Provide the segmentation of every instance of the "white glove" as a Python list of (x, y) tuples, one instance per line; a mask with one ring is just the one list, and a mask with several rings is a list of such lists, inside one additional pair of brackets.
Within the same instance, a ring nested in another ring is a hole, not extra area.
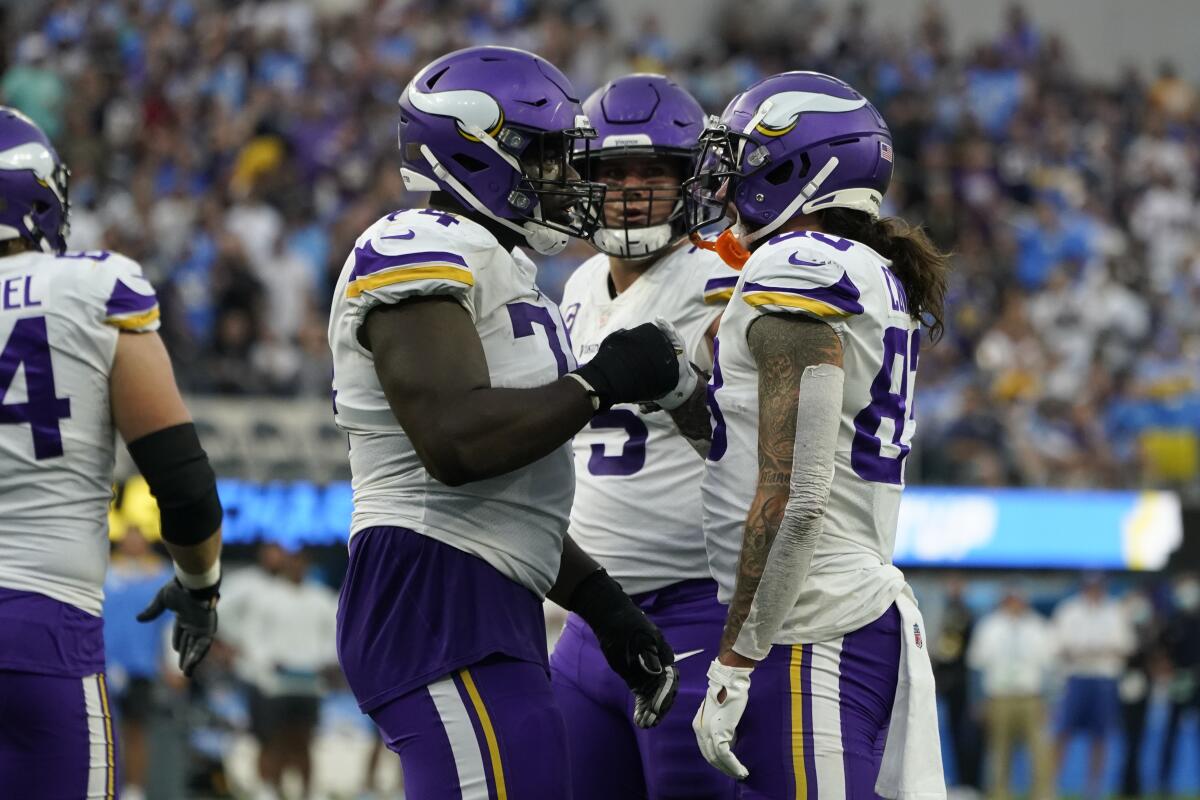
[(694, 393), (698, 380), (698, 371), (689, 361), (683, 340), (673, 325), (666, 318), (658, 317), (653, 322), (670, 341), (678, 358), (679, 374), (675, 388), (652, 403), (641, 404), (643, 411), (664, 410), (674, 410), (687, 401)]
[[(709, 683), (705, 698), (693, 721), (693, 728), (701, 753), (709, 763), (724, 773), (738, 780), (744, 780), (750, 773), (733, 754), (731, 749), (737, 726), (746, 707), (752, 669), (727, 666), (714, 659), (707, 673)], [(723, 689), (725, 694), (724, 702), (717, 700)]]

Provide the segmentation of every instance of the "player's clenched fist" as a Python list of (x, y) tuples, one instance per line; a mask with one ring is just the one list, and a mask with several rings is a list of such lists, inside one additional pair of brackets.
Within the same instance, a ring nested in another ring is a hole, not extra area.
[[(672, 392), (680, 381), (680, 362), (683, 357), (676, 344), (678, 336), (671, 336), (674, 332), (652, 323), (644, 323), (633, 328), (616, 331), (602, 341), (594, 357), (572, 373), (589, 390), (598, 411), (604, 411), (616, 404), (656, 400)], [(669, 329), (669, 324), (661, 323)]]
[(678, 687), (678, 673), (674, 664), (674, 653), (660, 631), (603, 569), (599, 569), (583, 580), (571, 595), (570, 608), (587, 622), (595, 634), (608, 664), (622, 679), (635, 695), (634, 721), (641, 728), (654, 728), (672, 706)]

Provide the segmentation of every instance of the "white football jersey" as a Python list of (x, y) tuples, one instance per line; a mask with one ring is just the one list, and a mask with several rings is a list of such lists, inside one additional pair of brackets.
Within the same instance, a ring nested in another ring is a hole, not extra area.
[(830, 499), (807, 582), (776, 643), (794, 644), (828, 640), (865, 626), (886, 611), (905, 584), (902, 574), (891, 564), (906, 458), (915, 429), (912, 401), (919, 348), (919, 325), (909, 314), (903, 286), (889, 268), (890, 262), (868, 247), (848, 239), (804, 231), (777, 235), (755, 251), (747, 262), (719, 328), (716, 362), (709, 392), (713, 439), (703, 487), (706, 541), (712, 570), (720, 585), (720, 600), (727, 603), (732, 598), (745, 522), (756, 490), (758, 470), (758, 373), (747, 343), (748, 328), (761, 313), (805, 313), (831, 324), (843, 343), (844, 399)]
[(549, 384), (576, 366), (558, 308), (536, 286), (536, 267), (518, 248), (509, 253), (484, 227), (464, 217), (431, 209), (400, 210), (380, 219), (363, 233), (346, 261), (334, 293), (328, 335), (334, 358), (334, 405), (337, 425), (348, 433), (354, 502), (351, 535), (367, 527), (385, 525), (405, 527), (483, 559), (507, 576), (543, 596), (557, 576), (574, 484), (569, 442), (538, 461), (504, 475), (455, 487), (444, 485), (429, 475), (391, 410), (375, 371), (372, 355), (358, 340), (359, 329), (371, 308), (417, 296), (441, 295), (456, 298), (470, 315), (481, 339), (493, 387), (528, 388)]
[(116, 437), (111, 417), (109, 382), (119, 331), (157, 331), (159, 310), (155, 293), (135, 262), (112, 252), (67, 253), (63, 254), (23, 253), (0, 259), (0, 587), (43, 594), (100, 616), (109, 551), (107, 507), (111, 497)]
[[(627, 404), (598, 415), (574, 439), (576, 487), (570, 522), (570, 535), (630, 593), (648, 592), (683, 580), (709, 577), (702, 530), (700, 485), (705, 465), (665, 411), (643, 414), (636, 405)], [(686, 245), (661, 258), (620, 295), (612, 297), (608, 256), (599, 254), (582, 264), (567, 282), (561, 305), (576, 358), (581, 364), (590, 360), (609, 333), (664, 317), (676, 327), (688, 348), (689, 358), (707, 371), (712, 361), (705, 335), (731, 295), (738, 276), (714, 254)]]

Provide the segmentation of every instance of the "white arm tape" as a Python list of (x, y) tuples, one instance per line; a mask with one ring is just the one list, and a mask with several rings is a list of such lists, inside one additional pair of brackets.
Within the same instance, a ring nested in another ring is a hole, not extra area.
[(197, 574), (185, 572), (177, 562), (174, 566), (175, 574), (181, 585), (188, 589), (197, 590), (207, 589), (217, 583), (221, 576), (221, 562), (219, 557), (205, 573)]
[(747, 658), (761, 660), (769, 653), (772, 643), (795, 606), (808, 575), (814, 550), (822, 529), (834, 471), (834, 459), (842, 407), (844, 372), (839, 366), (821, 364), (805, 368), (798, 393), (796, 433), (788, 500), (781, 524), (772, 545), (748, 615), (733, 646), (734, 651)]

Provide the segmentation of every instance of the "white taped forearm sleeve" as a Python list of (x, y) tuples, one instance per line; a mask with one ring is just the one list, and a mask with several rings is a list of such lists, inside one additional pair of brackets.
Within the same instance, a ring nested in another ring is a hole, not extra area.
[(773, 542), (748, 615), (733, 646), (738, 654), (758, 661), (766, 657), (787, 616), (794, 608), (808, 574), (817, 540), (821, 532), (832, 481), (843, 394), (844, 372), (839, 366), (821, 364), (807, 367), (802, 375), (798, 396), (796, 434), (788, 500), (780, 527)]

